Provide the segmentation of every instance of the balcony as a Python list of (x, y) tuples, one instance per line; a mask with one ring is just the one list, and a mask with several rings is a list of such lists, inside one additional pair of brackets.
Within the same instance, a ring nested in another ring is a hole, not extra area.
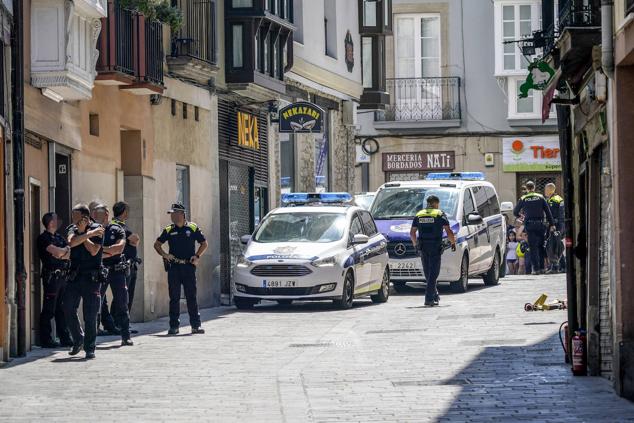
[(171, 45), (171, 54), (166, 58), (170, 72), (183, 78), (206, 85), (215, 74), (218, 69), (217, 63), (216, 18), (216, 2), (211, 0), (173, 0), (172, 4), (181, 10), (183, 18), (183, 25), (178, 31), (172, 34)]
[(102, 19), (102, 31), (98, 40), (99, 56), (97, 67), (98, 74), (95, 83), (103, 85), (117, 85), (123, 90), (139, 95), (148, 95), (163, 93), (163, 31), (161, 22), (146, 20), (144, 16), (135, 11), (123, 8), (115, 2), (108, 2), (108, 17)]
[(56, 101), (86, 100), (91, 98), (96, 73), (95, 69), (97, 54), (95, 47), (101, 28), (100, 18), (106, 16), (105, 0), (76, 0), (72, 2), (61, 0), (33, 0), (31, 4), (31, 23), (30, 27), (31, 47), (31, 86), (41, 88), (44, 95)]
[(390, 103), (386, 105), (385, 110), (375, 112), (375, 129), (409, 129), (459, 127), (461, 123), (461, 81), (459, 77), (435, 77), (431, 78), (386, 78), (386, 86), (390, 99)]

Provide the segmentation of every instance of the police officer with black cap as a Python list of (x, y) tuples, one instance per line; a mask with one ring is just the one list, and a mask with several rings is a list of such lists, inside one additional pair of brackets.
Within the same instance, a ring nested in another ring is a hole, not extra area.
[(523, 210), (525, 216), (524, 223), (528, 238), (532, 271), (534, 275), (544, 273), (545, 247), (545, 240), (546, 228), (544, 225), (544, 219), (547, 220), (551, 231), (555, 230), (555, 222), (552, 215), (551, 210), (545, 198), (540, 194), (535, 192), (535, 183), (531, 181), (527, 181), (526, 186), (528, 193), (521, 197), (514, 210), (514, 215), (518, 218)]
[(426, 283), (425, 306), (433, 306), (439, 304), (439, 298), (437, 288), (437, 279), (440, 273), (441, 261), (441, 257), (443, 250), (443, 230), (445, 231), (450, 242), (452, 250), (455, 251), (455, 237), (450, 225), (447, 217), (443, 211), (439, 209), (440, 200), (437, 196), (431, 195), (427, 199), (427, 208), (419, 211), (413, 221), (410, 233), (410, 237), (415, 248), (420, 251), (423, 268), (425, 275)]
[[(167, 334), (174, 335), (179, 333), (180, 295), (182, 285), (185, 294), (192, 333), (197, 334), (204, 333), (201, 324), (196, 295), (196, 268), (200, 258), (209, 245), (199, 227), (195, 223), (186, 221), (186, 208), (181, 204), (176, 202), (168, 212), (173, 223), (167, 226), (162, 232), (154, 244), (155, 250), (164, 260), (168, 275), (170, 328)], [(165, 253), (162, 246), (166, 241), (169, 246), (169, 253)], [(196, 252), (196, 242), (200, 243)]]
[[(73, 345), (71, 337), (66, 324), (62, 303), (63, 295), (70, 268), (70, 248), (66, 240), (57, 233), (58, 227), (58, 218), (55, 213), (49, 212), (42, 217), (42, 223), (45, 229), (38, 237), (37, 244), (40, 259), (42, 263), (42, 278), (44, 294), (42, 309), (40, 316), (40, 345), (45, 348), (55, 348), (61, 345), (69, 347)], [(52, 331), (51, 321), (54, 317), (56, 325), (56, 332), (60, 340), (58, 344)]]
[(126, 243), (126, 234), (123, 228), (115, 223), (109, 221), (109, 211), (106, 205), (101, 204), (96, 207), (94, 216), (95, 220), (105, 228), (103, 247), (103, 264), (107, 270), (107, 281), (101, 285), (101, 295), (104, 296), (109, 285), (111, 289), (113, 297), (112, 302), (113, 316), (121, 334), (121, 346), (133, 346), (130, 336), (128, 302), (127, 275), (128, 263), (123, 253)]
[(127, 280), (128, 292), (128, 310), (130, 311), (132, 306), (137, 278), (138, 265), (141, 261), (138, 257), (138, 247), (141, 241), (139, 235), (135, 233), (128, 227), (127, 222), (130, 208), (128, 203), (124, 201), (120, 201), (114, 204), (113, 210), (114, 217), (111, 222), (116, 224), (125, 230), (126, 238), (126, 244), (123, 253), (130, 266), (128, 272)]
[[(102, 275), (102, 247), (104, 232), (104, 227), (90, 221), (90, 212), (87, 206), (79, 205), (72, 210), (82, 215), (79, 221), (69, 229), (68, 242), (71, 247), (71, 276), (66, 288), (63, 301), (66, 320), (73, 340), (73, 347), (69, 354), (74, 355), (78, 354), (83, 347), (86, 353), (86, 359), (95, 359), (97, 320), (101, 302), (100, 290)], [(81, 300), (83, 305), (84, 330), (82, 330), (77, 311)]]

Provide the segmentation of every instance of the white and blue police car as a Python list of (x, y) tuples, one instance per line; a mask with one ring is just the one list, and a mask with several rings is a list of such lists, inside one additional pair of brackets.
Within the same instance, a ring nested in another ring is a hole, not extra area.
[(434, 195), (440, 199), (440, 207), (446, 214), (456, 238), (456, 251), (446, 250), (442, 257), (441, 268), (438, 283), (449, 283), (453, 292), (467, 292), (470, 277), (481, 276), (487, 286), (498, 284), (506, 246), (506, 220), (501, 212), (513, 209), (512, 203), (499, 203), (497, 192), (492, 184), (484, 180), (484, 174), (479, 172), (457, 172), (455, 173), (430, 173), (425, 180), (390, 182), (380, 187), (370, 210), (380, 231), (388, 241), (389, 264), (391, 280), (396, 290), (400, 290), (409, 282), (425, 282), (421, 261), (410, 239), (410, 231), (414, 217), (420, 209), (425, 208), (427, 196)]
[(245, 236), (246, 248), (234, 267), (233, 288), (234, 302), (238, 309), (249, 309), (262, 300), (274, 300), (282, 304), (289, 304), (295, 300), (330, 300), (343, 309), (351, 308), (354, 298), (369, 296), (375, 303), (387, 302), (389, 295), (389, 271), (386, 239), (378, 230), (370, 212), (352, 204), (353, 197), (347, 193), (292, 193), (282, 195), (282, 206), (268, 213), (251, 236)]

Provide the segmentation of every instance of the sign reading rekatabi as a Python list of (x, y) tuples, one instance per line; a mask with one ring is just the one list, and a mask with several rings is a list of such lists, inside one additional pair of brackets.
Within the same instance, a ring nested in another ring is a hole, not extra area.
[(561, 171), (561, 161), (559, 141), (558, 136), (551, 136), (547, 137), (525, 137), (503, 138), (503, 170), (506, 172), (549, 171)]
[(324, 109), (310, 102), (295, 102), (279, 110), (279, 133), (319, 133), (323, 132)]

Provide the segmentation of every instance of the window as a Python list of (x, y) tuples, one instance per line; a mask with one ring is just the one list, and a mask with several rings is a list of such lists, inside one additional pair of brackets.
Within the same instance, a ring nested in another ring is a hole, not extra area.
[(234, 68), (239, 68), (243, 67), (243, 26), (240, 24), (234, 24), (232, 27), (232, 48), (233, 46), (232, 55), (232, 64)]
[(472, 195), (469, 189), (467, 189), (464, 193), (463, 216), (463, 220), (464, 224), (468, 224), (468, 220), (467, 219), (469, 214), (474, 213), (476, 210), (475, 204), (474, 204)]
[(490, 216), (490, 211), (488, 203), (488, 199), (486, 191), (484, 187), (480, 186), (472, 187), (472, 190), (474, 197), (478, 214), (484, 218)]
[(190, 191), (189, 170), (189, 166), (180, 165), (176, 165), (176, 201), (184, 205), (187, 210), (190, 210), (189, 198)]
[(324, 131), (320, 134), (315, 134), (315, 154), (314, 158), (315, 170), (315, 182), (316, 192), (325, 192), (329, 190), (330, 182), (329, 178), (330, 164), (329, 155), (330, 157), (330, 115), (327, 110), (324, 117)]
[(99, 136), (99, 115), (97, 114), (92, 113), (90, 114), (89, 115), (89, 134), (93, 136)]
[(397, 14), (395, 18), (396, 28), (395, 41), (396, 63), (396, 77), (401, 78), (441, 77), (440, 60), (441, 47), (440, 42), (440, 16), (436, 14), (419, 14), (415, 15), (405, 14)]
[(289, 193), (295, 191), (295, 138), (293, 134), (279, 134), (280, 138), (280, 161), (281, 165), (280, 178), (281, 193)]
[(198, 106), (194, 106), (194, 115), (195, 121), (199, 121), (199, 108)]
[(376, 1), (370, 0), (363, 0), (363, 27), (377, 27), (377, 12)]
[(533, 32), (540, 29), (541, 5), (539, 1), (503, 0), (495, 0), (495, 10), (494, 8), (495, 22), (496, 64), (496, 75), (512, 75), (525, 74), (528, 66), (528, 60), (522, 54), (519, 44), (510, 41), (515, 41), (530, 37)]
[(294, 32), (293, 37), (294, 41), (299, 42), (297, 43), (303, 44), (303, 29), (304, 25), (303, 20), (303, 0), (293, 0), (293, 22), (297, 28)]
[(485, 189), (487, 193), (488, 201), (490, 209), (491, 214), (499, 214), (500, 212), (500, 207), (497, 195), (494, 189), (486, 185)]
[(373, 37), (362, 37), (362, 80), (364, 88), (371, 88), (374, 86), (373, 81)]
[(183, 119), (187, 119), (188, 117), (188, 107), (187, 103), (183, 103), (182, 106), (182, 115)]
[(171, 112), (172, 116), (175, 116), (176, 114), (176, 100), (172, 99), (171, 102)]
[(337, 19), (336, 12), (337, 8), (335, 0), (324, 0), (324, 16), (325, 46), (325, 54), (330, 57), (337, 59)]
[(362, 211), (361, 214), (362, 221), (364, 226), (366, 235), (370, 237), (376, 235), (378, 231), (374, 221), (370, 213), (366, 211)]
[(349, 241), (352, 242), (355, 235), (362, 234), (364, 234), (364, 232), (362, 224), (358, 216), (355, 215), (352, 221), (349, 234)]
[[(534, 90), (529, 90), (527, 98), (519, 98), (520, 86), (525, 82), (526, 78), (525, 76), (512, 77), (508, 77), (508, 119), (541, 119), (543, 95), (542, 91)], [(554, 112), (551, 108), (551, 117), (554, 117)]]

